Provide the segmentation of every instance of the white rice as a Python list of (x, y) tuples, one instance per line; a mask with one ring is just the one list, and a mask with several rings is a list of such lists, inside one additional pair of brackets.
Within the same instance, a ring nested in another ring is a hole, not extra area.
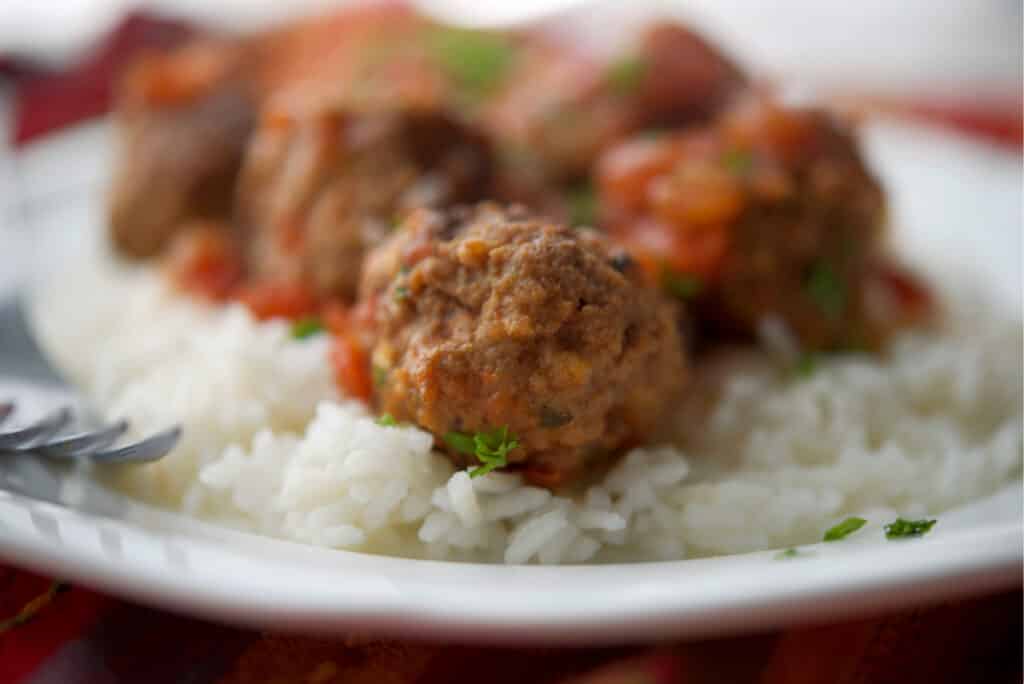
[(904, 336), (884, 358), (851, 357), (827, 362), (808, 380), (795, 381), (762, 360), (735, 362), (740, 371), (708, 373), (706, 381), (720, 396), (682, 449), (668, 446), (632, 450), (615, 468), (572, 495), (558, 495), (524, 484), (516, 474), (494, 473), (473, 480), (432, 450), (432, 436), (413, 427), (383, 427), (359, 404), (339, 398), (327, 370), (326, 339), (291, 340), (286, 324), (254, 322), (239, 306), (210, 310), (169, 292), (155, 273), (102, 267), (74, 277), (75, 299), (42, 295), (35, 317), (45, 345), (111, 417), (129, 416), (140, 433), (183, 422), (184, 439), (173, 453), (156, 464), (124, 468), (115, 483), (142, 499), (247, 530), (322, 546), (415, 557), (514, 563), (574, 563), (617, 560), (674, 559), (796, 545), (820, 540), (823, 530), (848, 515), (862, 515), (877, 525), (895, 515), (931, 515), (990, 493), (1020, 475), (1022, 443), (1020, 325), (972, 324), (937, 334)]

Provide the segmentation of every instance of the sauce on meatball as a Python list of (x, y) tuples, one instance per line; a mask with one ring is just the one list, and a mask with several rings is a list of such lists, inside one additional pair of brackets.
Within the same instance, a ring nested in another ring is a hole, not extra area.
[(640, 137), (624, 142), (604, 155), (597, 168), (604, 221), (615, 236), (632, 247), (666, 290), (688, 301), (705, 336), (754, 338), (762, 322), (771, 317), (782, 322), (805, 349), (877, 348), (892, 330), (894, 318), (878, 316), (871, 297), (880, 264), (885, 216), (885, 195), (861, 157), (851, 132), (836, 118), (822, 110), (788, 108), (770, 100), (750, 96), (723, 111), (713, 123), (659, 136)]
[(649, 285), (628, 257), (597, 235), (532, 217), (524, 210), (485, 204), (446, 212), (416, 211), (390, 240), (369, 255), (361, 287), (361, 298), (372, 302), (371, 355), (375, 378), (374, 399), (381, 411), (431, 431), (457, 462), (472, 463), (476, 460), (451, 443), (450, 434), (488, 434), (502, 428), (518, 445), (508, 455), (508, 463), (520, 465), (531, 479), (552, 485), (577, 475), (587, 461), (640, 442), (657, 426), (686, 380), (686, 365), (675, 321), (674, 305)]

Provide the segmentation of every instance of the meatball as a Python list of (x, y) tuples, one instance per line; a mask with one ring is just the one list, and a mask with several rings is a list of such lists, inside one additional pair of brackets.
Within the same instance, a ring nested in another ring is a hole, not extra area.
[(196, 43), (169, 55), (152, 57), (137, 64), (123, 81), (117, 104), (118, 151), (109, 205), (110, 232), (114, 245), (127, 256), (143, 258), (160, 254), (183, 224), (195, 219), (222, 221), (230, 216), (236, 179), (245, 145), (252, 128), (254, 106), (248, 84), (241, 74), (245, 67), (245, 47), (239, 44)]
[(249, 148), (239, 185), (237, 220), (245, 233), (249, 273), (256, 279), (299, 280), (311, 283), (318, 295), (349, 300), (355, 297), (364, 252), (384, 239), (407, 209), (420, 206), (446, 206), (454, 202), (479, 198), (488, 186), (489, 160), (486, 144), (468, 129), (437, 111), (404, 110), (362, 111), (330, 103), (310, 106), (295, 114), (270, 107)]
[(665, 136), (628, 141), (605, 154), (598, 167), (600, 202), (606, 220), (617, 237), (632, 246), (667, 289), (690, 302), (703, 333), (712, 339), (723, 335), (754, 338), (763, 324), (773, 317), (783, 323), (806, 350), (876, 347), (888, 331), (870, 310), (867, 286), (879, 257), (885, 217), (885, 199), (881, 188), (864, 163), (851, 131), (833, 116), (821, 110), (789, 108), (763, 98), (745, 98), (722, 113), (712, 124)]
[(645, 440), (665, 415), (686, 380), (686, 365), (675, 321), (674, 304), (650, 287), (627, 254), (610, 246), (601, 236), (530, 217), (522, 208), (486, 204), (441, 212), (425, 210), (412, 213), (397, 234), (369, 255), (361, 286), (361, 302), (371, 311), (376, 404), (381, 410), (430, 430), (458, 463), (479, 463), (452, 443), (451, 436), (506, 429), (519, 445), (507, 455), (508, 463), (520, 465), (531, 479), (550, 486), (578, 475), (589, 461)]
[(599, 153), (618, 140), (643, 128), (705, 120), (746, 82), (738, 68), (697, 35), (680, 25), (656, 24), (643, 34), (636, 47), (609, 63), (601, 63), (580, 52), (536, 38), (521, 46), (512, 71), (483, 110), (483, 125), (492, 133), (508, 163), (504, 167), (503, 189), (506, 195), (549, 210), (558, 205), (549, 195), (553, 183), (562, 186), (585, 179)]

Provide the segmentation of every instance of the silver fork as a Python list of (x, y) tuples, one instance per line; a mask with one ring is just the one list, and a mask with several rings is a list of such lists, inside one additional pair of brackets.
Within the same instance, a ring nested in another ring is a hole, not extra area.
[[(73, 423), (72, 409), (64, 407), (26, 426), (0, 432), (0, 455), (29, 454), (57, 460), (72, 461), (87, 460), (97, 463), (122, 463), (155, 461), (166, 455), (180, 439), (182, 428), (176, 425), (139, 441), (119, 446), (113, 446), (129, 427), (128, 422), (123, 420), (97, 429), (66, 435), (62, 433)], [(14, 378), (47, 388), (68, 390), (72, 388), (49, 363), (31, 336), (21, 304), (15, 297), (0, 302), (0, 378)], [(12, 398), (0, 397), (0, 428), (15, 413), (16, 403)]]

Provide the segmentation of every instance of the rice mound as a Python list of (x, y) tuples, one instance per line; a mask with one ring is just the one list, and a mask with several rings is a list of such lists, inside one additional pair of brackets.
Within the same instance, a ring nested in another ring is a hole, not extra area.
[(99, 261), (74, 277), (75, 301), (44, 291), (36, 302), (36, 327), (45, 347), (110, 417), (129, 417), (140, 434), (182, 422), (185, 436), (173, 453), (153, 465), (124, 467), (113, 478), (114, 485), (144, 500), (250, 531), (326, 547), (435, 559), (544, 564), (677, 559), (814, 543), (829, 526), (848, 515), (867, 517), (875, 535), (894, 515), (932, 515), (993, 492), (1020, 475), (1022, 464), (1020, 325), (973, 319), (938, 333), (904, 335), (881, 359), (853, 356), (827, 361), (810, 377), (799, 381), (760, 358), (720, 361), (704, 381), (715, 401), (700, 416), (700, 428), (678, 432), (698, 436), (684, 445), (634, 449), (613, 468), (573, 493), (557, 495), (525, 484), (517, 474), (495, 473), (473, 479), (432, 450), (432, 436), (414, 427), (381, 427), (362, 405), (337, 395), (327, 365), (326, 339), (293, 340), (282, 322), (257, 323), (240, 307), (208, 308), (171, 292), (157, 273)]

